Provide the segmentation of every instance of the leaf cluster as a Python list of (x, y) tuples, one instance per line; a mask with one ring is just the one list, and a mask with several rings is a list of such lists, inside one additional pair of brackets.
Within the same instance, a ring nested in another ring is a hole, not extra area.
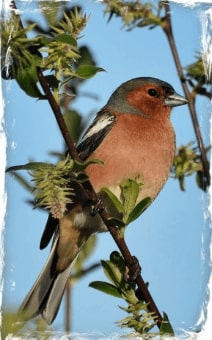
[(37, 67), (39, 67), (41, 63), (42, 59), (39, 49), (41, 47), (40, 38), (36, 37), (29, 39), (27, 38), (27, 34), (32, 31), (36, 24), (32, 24), (25, 28), (21, 28), (19, 19), (16, 15), (12, 15), (8, 21), (2, 21), (1, 24), (2, 50), (3, 60), (2, 77), (7, 80), (8, 79), (15, 79), (21, 88), (30, 96), (40, 98), (44, 98), (40, 91), (37, 85)]
[[(89, 286), (114, 297), (121, 298), (127, 303), (127, 307), (123, 307), (119, 306), (119, 308), (126, 312), (129, 315), (116, 323), (123, 328), (129, 328), (133, 329), (135, 333), (132, 335), (140, 335), (148, 333), (153, 329), (157, 323), (155, 314), (148, 312), (148, 303), (138, 298), (136, 294), (135, 283), (127, 280), (127, 270), (124, 259), (120, 253), (113, 251), (110, 256), (110, 260), (105, 261), (101, 261), (102, 267), (104, 272), (106, 276), (110, 282), (94, 281)], [(161, 334), (168, 333), (173, 335), (173, 330), (168, 320), (168, 318), (165, 314), (163, 321), (161, 325)], [(154, 332), (154, 336), (156, 335)]]
[(205, 72), (203, 61), (204, 56), (197, 55), (196, 59), (197, 59), (195, 62), (185, 67), (184, 68), (186, 72), (185, 77), (192, 89), (192, 92), (194, 96), (198, 95), (202, 95), (207, 97), (208, 99), (212, 99), (212, 95), (211, 78), (208, 83), (208, 81)]
[(162, 7), (160, 2), (158, 7), (151, 2), (143, 3), (139, 0), (135, 1), (128, 1), (120, 0), (122, 1), (111, 0), (107, 0), (102, 2), (106, 4), (106, 7), (104, 12), (109, 15), (109, 21), (114, 16), (120, 17), (123, 22), (123, 27), (127, 27), (129, 31), (136, 27), (141, 27), (150, 26), (150, 28), (163, 24), (163, 18), (159, 15)]
[(116, 211), (117, 211), (120, 218), (112, 217), (109, 219), (111, 224), (115, 226), (119, 226), (120, 230), (124, 230), (126, 226), (138, 218), (143, 212), (151, 202), (151, 198), (147, 197), (139, 202), (138, 201), (139, 194), (142, 189), (142, 184), (136, 179), (128, 179), (122, 182), (120, 186), (121, 194), (120, 199), (116, 196), (107, 188), (102, 188), (101, 193), (102, 191), (107, 206), (114, 206)]
[[(191, 175), (196, 174), (196, 182), (199, 188), (200, 188), (205, 191), (207, 187), (204, 177), (202, 164), (201, 160), (201, 156), (198, 152), (196, 147), (192, 147), (193, 142), (186, 145), (178, 148), (177, 148), (173, 164), (172, 173), (174, 177), (175, 178), (179, 180), (179, 182), (181, 190), (185, 191), (185, 177)], [(210, 146), (206, 150), (206, 152), (210, 150)]]
[(100, 163), (100, 161), (94, 160), (88, 162), (82, 163), (75, 161), (68, 156), (66, 158), (60, 161), (56, 164), (39, 162), (31, 162), (24, 165), (13, 166), (7, 169), (7, 172), (14, 172), (18, 170), (27, 170), (30, 174), (34, 183), (33, 192), (35, 199), (35, 207), (41, 207), (44, 209), (48, 209), (53, 217), (58, 219), (62, 218), (65, 213), (67, 209), (67, 206), (73, 202), (73, 198), (75, 194), (73, 187), (73, 182), (77, 181), (81, 183), (89, 179), (84, 173), (84, 170), (89, 164), (94, 163)]
[[(79, 51), (78, 42), (81, 33), (87, 22), (88, 18), (79, 9), (75, 8), (71, 10), (64, 12), (62, 17), (54, 24), (50, 24), (46, 32), (38, 29), (38, 23), (30, 22), (26, 28), (23, 28), (19, 21), (19, 17), (12, 12), (8, 21), (1, 21), (2, 49), (4, 59), (2, 73), (3, 79), (16, 79), (20, 87), (30, 96), (42, 99), (45, 98), (42, 94), (37, 84), (38, 81), (37, 72), (38, 67), (45, 71), (49, 71), (47, 77), (50, 87), (54, 89), (55, 99), (59, 100), (59, 93), (62, 86), (74, 78), (87, 79), (104, 69), (88, 64), (82, 64), (77, 67), (77, 62), (81, 56)], [(33, 33), (36, 29), (40, 32), (36, 35)], [(28, 34), (33, 37), (28, 38)]]

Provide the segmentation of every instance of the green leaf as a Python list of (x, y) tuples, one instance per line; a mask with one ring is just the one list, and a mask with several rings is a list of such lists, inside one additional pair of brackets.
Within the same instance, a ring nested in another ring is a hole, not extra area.
[(185, 177), (183, 174), (182, 176), (180, 176), (178, 177), (180, 188), (182, 191), (185, 191), (185, 179), (184, 181)]
[(129, 216), (135, 207), (136, 203), (140, 190), (140, 182), (139, 184), (136, 180), (130, 179), (126, 179), (121, 185), (121, 189), (123, 198), (124, 210), (124, 215), (123, 219), (126, 223), (128, 220)]
[(110, 205), (114, 205), (117, 210), (119, 213), (123, 213), (124, 212), (124, 208), (121, 202), (114, 194), (111, 190), (105, 187), (104, 186), (101, 190), (105, 195), (103, 196), (105, 196), (107, 201), (109, 205), (110, 207)]
[(42, 35), (40, 35), (36, 37), (39, 37), (39, 41), (41, 46), (46, 46), (50, 44), (53, 40), (53, 38), (50, 38)]
[(15, 77), (19, 85), (26, 94), (32, 97), (37, 98), (43, 98), (43, 96), (40, 91), (37, 85), (37, 80), (38, 82), (36, 70), (33, 65), (24, 69), (25, 68), (19, 68), (16, 73), (16, 77)]
[(121, 219), (115, 218), (108, 218), (109, 224), (112, 226), (122, 228), (126, 226), (126, 222), (125, 224)]
[(109, 283), (100, 281), (94, 281), (89, 284), (89, 286), (105, 293), (109, 295), (111, 295), (118, 298), (121, 298), (122, 296), (118, 288), (117, 288), (113, 285)]
[(27, 53), (28, 57), (30, 57), (30, 61), (27, 61), (27, 63), (19, 64), (14, 71), (14, 74), (15, 78), (19, 85), (26, 94), (32, 97), (41, 99), (44, 98), (44, 97), (40, 91), (38, 86), (37, 84), (38, 80), (37, 73), (37, 66), (40, 66), (42, 60), (41, 56), (37, 53)]
[(126, 265), (123, 257), (119, 252), (115, 251), (113, 251), (110, 255), (110, 261), (116, 265), (119, 269), (121, 273), (125, 273)]
[[(32, 162), (22, 165), (12, 166), (6, 169), (6, 172), (8, 172), (20, 170), (26, 170), (30, 171), (39, 169), (41, 168), (50, 169), (54, 167), (55, 167), (55, 165), (51, 163), (39, 162)], [(104, 163), (100, 160), (94, 159), (83, 163), (76, 161), (74, 161), (73, 170), (83, 171), (88, 165), (93, 164), (102, 164)], [(61, 160), (63, 161), (58, 162), (57, 167), (63, 167), (64, 165), (65, 160)]]
[(169, 321), (168, 315), (164, 312), (163, 313), (163, 320), (161, 324), (160, 331), (163, 334), (168, 334), (174, 336), (174, 331), (172, 326)]
[(75, 39), (71, 36), (67, 34), (63, 33), (64, 34), (60, 34), (56, 36), (55, 36), (54, 40), (55, 38), (55, 40), (60, 42), (66, 44), (76, 47), (77, 47), (77, 43), (76, 39)]
[(6, 172), (8, 172), (20, 170), (29, 170), (27, 171), (36, 170), (42, 168), (52, 168), (54, 165), (50, 163), (38, 162), (29, 162), (31, 163), (27, 163), (23, 165), (13, 166), (6, 169)]
[(104, 261), (102, 260), (101, 262), (104, 272), (108, 279), (116, 285), (119, 285), (122, 279), (122, 275), (119, 268), (116, 265), (110, 261)]
[(106, 71), (102, 68), (91, 65), (80, 65), (77, 70), (76, 72), (76, 76), (80, 78), (86, 79), (90, 78), (96, 74), (97, 72)]
[(128, 224), (134, 221), (135, 220), (141, 215), (151, 202), (151, 198), (149, 197), (147, 197), (141, 201), (137, 204), (133, 210), (129, 215), (127, 222), (127, 224)]
[(187, 71), (187, 76), (194, 79), (195, 80), (203, 79), (206, 84), (207, 84), (207, 82), (206, 80), (204, 66), (202, 56), (199, 52), (196, 57), (196, 61), (193, 63), (183, 68)]
[(81, 65), (91, 65), (95, 66), (95, 61), (91, 52), (88, 46), (81, 46), (79, 49), (80, 54), (81, 58), (79, 59), (77, 63), (78, 67)]

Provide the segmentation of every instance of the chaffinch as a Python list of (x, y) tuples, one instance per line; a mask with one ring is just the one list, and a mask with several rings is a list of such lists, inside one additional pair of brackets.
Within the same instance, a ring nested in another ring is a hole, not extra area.
[[(153, 201), (167, 180), (173, 160), (175, 151), (175, 134), (170, 121), (170, 114), (172, 107), (188, 103), (185, 98), (177, 94), (171, 85), (158, 79), (147, 77), (140, 77), (125, 82), (114, 92), (106, 104), (97, 115), (92, 124), (85, 133), (77, 149), (82, 160), (101, 159), (105, 165), (91, 164), (85, 169), (96, 192), (100, 192), (102, 187), (108, 187), (115, 195), (120, 196), (120, 184), (126, 179), (139, 178), (143, 185), (138, 198), (139, 201), (146, 197), (150, 197)], [(92, 233), (107, 231), (107, 229), (98, 213), (92, 215), (89, 200), (78, 192), (72, 206), (60, 220), (54, 219), (50, 214), (40, 244), (41, 249), (47, 245), (54, 233), (54, 239), (50, 254), (42, 271), (32, 288), (24, 300), (19, 310), (23, 319), (27, 320), (40, 314), (50, 325), (56, 316), (72, 266), (82, 246)]]

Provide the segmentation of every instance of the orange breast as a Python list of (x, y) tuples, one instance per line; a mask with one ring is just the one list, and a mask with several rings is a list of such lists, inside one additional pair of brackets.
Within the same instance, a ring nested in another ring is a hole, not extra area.
[(144, 185), (140, 195), (139, 200), (145, 197), (150, 196), (153, 200), (167, 180), (173, 160), (175, 147), (175, 137), (173, 129), (168, 117), (164, 117), (164, 121), (144, 118), (138, 115), (122, 114), (118, 113), (116, 123), (100, 145), (91, 156), (90, 159), (99, 159), (104, 161), (104, 166), (96, 164), (88, 166), (87, 171), (94, 188), (98, 192), (104, 186), (109, 187), (115, 194), (119, 193), (119, 184), (125, 179), (139, 176), (141, 181)]

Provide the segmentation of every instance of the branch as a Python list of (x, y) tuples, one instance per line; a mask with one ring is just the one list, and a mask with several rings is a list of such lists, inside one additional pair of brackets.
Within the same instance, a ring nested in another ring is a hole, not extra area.
[(177, 70), (180, 79), (185, 95), (189, 102), (188, 104), (193, 125), (197, 141), (200, 151), (204, 177), (207, 188), (210, 184), (210, 177), (209, 164), (207, 160), (206, 153), (199, 125), (196, 111), (195, 106), (195, 96), (192, 95), (189, 90), (185, 80), (181, 64), (173, 34), (171, 18), (169, 1), (164, 3), (165, 9), (165, 18), (163, 28), (168, 40), (173, 56)]
[(48, 100), (53, 112), (54, 112), (55, 117), (60, 129), (68, 149), (68, 151), (71, 157), (75, 160), (80, 161), (80, 159), (73, 142), (65, 122), (63, 117), (59, 106), (53, 96), (51, 92), (48, 84), (45, 78), (42, 73), (41, 69), (37, 67), (37, 71), (38, 79), (43, 90)]

